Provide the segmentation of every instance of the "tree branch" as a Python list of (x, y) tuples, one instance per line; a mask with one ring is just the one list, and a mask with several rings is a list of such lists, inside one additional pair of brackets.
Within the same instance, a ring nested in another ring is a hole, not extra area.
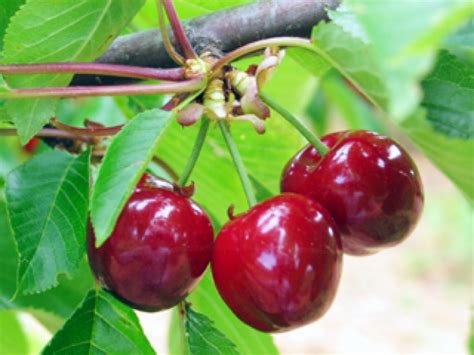
[[(327, 19), (326, 8), (336, 8), (341, 0), (262, 0), (250, 4), (228, 9), (192, 19), (183, 24), (193, 47), (200, 54), (207, 50), (222, 52), (228, 52), (251, 42), (272, 37), (288, 36), (309, 37), (313, 26), (319, 22)], [(120, 37), (111, 46), (108, 51), (97, 60), (98, 63), (103, 63), (166, 68), (175, 67), (176, 65), (166, 52), (159, 30), (150, 30)], [(94, 85), (123, 83), (124, 79), (99, 76), (79, 75), (74, 80), (72, 85)]]

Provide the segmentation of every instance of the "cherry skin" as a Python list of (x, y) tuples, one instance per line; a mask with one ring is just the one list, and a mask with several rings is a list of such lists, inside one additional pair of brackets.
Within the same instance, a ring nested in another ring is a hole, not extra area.
[(177, 304), (186, 297), (198, 282), (210, 261), (213, 244), (213, 229), (209, 218), (205, 212), (192, 200), (173, 191), (173, 184), (150, 176), (145, 176), (138, 184), (120, 216), (111, 237), (98, 249), (94, 246), (95, 238), (91, 228), (89, 228), (88, 245), (88, 255), (93, 272), (102, 285), (120, 299), (134, 308), (146, 311), (157, 311), (169, 308)]
[(238, 318), (255, 329), (265, 332), (282, 332), (307, 324), (319, 318), (327, 311), (333, 300), (337, 290), (342, 266), (342, 249), (338, 232), (330, 215), (320, 204), (305, 196), (293, 194), (282, 194), (257, 205), (247, 212), (234, 218), (223, 227), (216, 240), (211, 262), (212, 273), (217, 288), (222, 298)]
[(342, 236), (343, 252), (354, 255), (366, 255), (375, 253), (382, 249), (396, 245), (406, 239), (418, 221), (422, 210), (424, 201), (422, 183), (416, 165), (406, 151), (390, 138), (366, 131), (348, 131), (330, 134), (322, 138), (323, 142), (332, 149), (322, 158), (313, 146), (308, 146), (302, 149), (287, 165), (283, 172), (280, 191), (298, 193), (314, 198), (327, 208), (336, 221)]
[(39, 138), (33, 137), (35, 138), (30, 139), (26, 145), (24, 146), (23, 147), (24, 151), (31, 154), (35, 153), (41, 141)]

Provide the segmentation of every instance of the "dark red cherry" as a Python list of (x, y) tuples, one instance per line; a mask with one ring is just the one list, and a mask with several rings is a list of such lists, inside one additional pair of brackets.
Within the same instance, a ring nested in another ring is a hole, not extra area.
[(281, 191), (298, 193), (312, 197), (326, 207), (337, 222), (342, 238), (344, 252), (355, 255), (372, 254), (384, 248), (396, 245), (407, 238), (420, 216), (424, 202), (422, 184), (416, 165), (406, 151), (390, 138), (368, 131), (347, 131), (327, 135), (321, 139), (332, 149), (322, 158), (312, 146), (306, 146), (289, 162), (284, 170), (281, 183)]
[(319, 318), (327, 311), (335, 296), (340, 277), (342, 262), (342, 252), (339, 235), (334, 222), (329, 214), (320, 204), (305, 196), (293, 194), (282, 194), (257, 205), (247, 212), (228, 222), (221, 230), (216, 240), (211, 263), (213, 277), (218, 291), (231, 310), (245, 323), (263, 332), (281, 332), (309, 323)]
[[(209, 218), (205, 212), (192, 200), (173, 191), (173, 184), (149, 176), (142, 179), (129, 200), (120, 216), (113, 232), (109, 239), (97, 250), (94, 245), (95, 239), (90, 227), (88, 242), (89, 261), (96, 276), (103, 286), (132, 307), (146, 311), (156, 311), (172, 307), (185, 298), (197, 283), (205, 270), (211, 258), (213, 242), (213, 229)], [(145, 179), (163, 187), (159, 189), (151, 184), (144, 184)]]
[(23, 147), (24, 151), (25, 151), (28, 153), (32, 154), (37, 150), (38, 146), (40, 143), (41, 142), (39, 138), (38, 138), (35, 137), (28, 141), (28, 143), (24, 146)]

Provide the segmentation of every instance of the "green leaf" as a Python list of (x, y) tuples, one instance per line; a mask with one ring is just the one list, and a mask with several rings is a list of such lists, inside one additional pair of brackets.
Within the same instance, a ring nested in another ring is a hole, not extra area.
[(474, 152), (474, 139), (466, 140), (450, 137), (435, 130), (431, 124), (426, 118), (426, 112), (420, 109), (417, 113), (401, 123), (401, 127), (430, 160), (453, 181), (472, 203), (474, 203), (474, 172), (472, 160), (472, 152)]
[(1, 102), (0, 104), (0, 122), (8, 122), (10, 121), (10, 117), (7, 112), (7, 110), (3, 107), (1, 107)]
[(120, 97), (116, 97), (114, 98), (117, 105), (122, 111), (126, 117), (130, 119), (142, 112), (156, 108), (164, 105), (166, 96), (162, 95), (140, 95), (136, 96)]
[(186, 344), (190, 354), (197, 355), (234, 355), (239, 354), (234, 344), (223, 334), (219, 330), (215, 328), (213, 322), (206, 316), (195, 311), (186, 302), (185, 307), (184, 323)]
[(328, 9), (328, 15), (331, 20), (346, 31), (351, 34), (356, 38), (360, 40), (365, 43), (368, 43), (367, 35), (365, 31), (357, 20), (356, 21), (355, 13), (344, 4), (346, 3), (342, 3), (336, 10)]
[(94, 289), (89, 292), (80, 306), (66, 323), (62, 329), (55, 334), (53, 338), (43, 351), (44, 355), (61, 353), (68, 354), (154, 354), (154, 351), (144, 334), (137, 317), (132, 309), (118, 301), (111, 295), (102, 290)]
[(11, 17), (13, 16), (22, 4), (24, 4), (25, 0), (4, 0), (0, 9), (0, 53), (3, 49), (3, 38)]
[(378, 122), (378, 118), (375, 113), (366, 101), (357, 94), (337, 75), (326, 75), (321, 82), (321, 89), (324, 95), (327, 104), (331, 104), (340, 114), (349, 129), (363, 129), (380, 132), (382, 129)]
[(154, 154), (163, 132), (174, 117), (174, 113), (155, 109), (140, 114), (117, 134), (107, 151), (102, 164), (99, 170), (91, 201), (91, 216), (95, 233), (97, 246), (103, 244), (113, 231), (115, 224), (123, 208)]
[(377, 2), (366, 0), (347, 0), (344, 4), (354, 11), (359, 22), (372, 45), (374, 57), (383, 75), (389, 99), (387, 110), (391, 117), (397, 120), (401, 120), (413, 112), (421, 99), (421, 91), (418, 83), (421, 78), (428, 73), (434, 62), (437, 49), (451, 32), (461, 25), (474, 14), (474, 8), (470, 0), (435, 0), (429, 1), (389, 0), (381, 2)]
[[(74, 0), (55, 1), (45, 0), (30, 0), (21, 8), (11, 20), (4, 41), (4, 63), (13, 63), (78, 62), (85, 62), (92, 61), (105, 51), (109, 45), (129, 22), (143, 4), (145, 0), (85, 0), (78, 2)], [(56, 99), (19, 100), (8, 101), (7, 108), (14, 121), (19, 132), (22, 144), (26, 143), (54, 114), (57, 103)], [(33, 87), (64, 86), (69, 85), (72, 75), (31, 75), (29, 76), (16, 76), (6, 77), (11, 87)]]
[(249, 175), (249, 177), (251, 181), (255, 191), (256, 197), (258, 202), (264, 201), (272, 197), (273, 195), (260, 181), (251, 175)]
[(62, 318), (68, 318), (83, 298), (88, 290), (93, 286), (93, 279), (87, 262), (84, 260), (81, 266), (71, 279), (61, 276), (58, 278), (58, 286), (42, 293), (31, 295), (18, 295), (13, 299), (17, 285), (18, 254), (14, 242), (13, 233), (10, 226), (5, 202), (0, 197), (0, 310), (9, 309), (33, 309), (46, 311)]
[(56, 114), (61, 118), (61, 122), (74, 126), (83, 127), (85, 119), (90, 119), (107, 127), (123, 124), (127, 122), (127, 118), (122, 113), (118, 107), (113, 97), (97, 97), (95, 98), (89, 98), (85, 100), (63, 100), (59, 103)]
[(474, 17), (471, 17), (460, 29), (448, 37), (444, 43), (444, 47), (454, 54), (463, 61), (470, 66), (474, 66)]
[(18, 276), (18, 290), (27, 293), (40, 292), (57, 285), (57, 276), (62, 273), (73, 273), (78, 267), (84, 254), (88, 205), (89, 181), (89, 158), (90, 152), (86, 152), (81, 157), (75, 158), (65, 153), (57, 151), (52, 151), (38, 156), (12, 171), (7, 178), (6, 194), (12, 227), (20, 256)]
[(318, 86), (314, 91), (313, 95), (311, 99), (307, 105), (305, 109), (305, 114), (308, 118), (308, 123), (318, 135), (322, 135), (326, 133), (328, 128), (329, 119), (329, 108), (325, 98), (321, 89)]
[(225, 8), (237, 6), (245, 4), (251, 2), (251, 0), (176, 0), (174, 2), (179, 13), (183, 18), (192, 17), (209, 13), (222, 10)]
[(436, 130), (454, 138), (471, 139), (474, 137), (474, 67), (469, 66), (447, 51), (442, 51), (439, 56), (436, 66), (433, 72), (423, 81), (422, 85), (424, 92), (423, 105), (427, 110), (427, 118)]
[(312, 50), (294, 49), (289, 50), (290, 55), (297, 57), (299, 62), (312, 71), (315, 76), (320, 77), (325, 74), (331, 67), (336, 69), (339, 73), (348, 79), (375, 104), (381, 108), (386, 108), (388, 104), (388, 100), (385, 87), (384, 79), (379, 69), (379, 65), (373, 58), (373, 54), (369, 46), (345, 31), (337, 25), (333, 23), (321, 23), (313, 28), (312, 39), (313, 46)]
[(0, 311), (0, 354), (29, 354), (29, 346), (27, 338), (28, 337), (19, 321), (16, 313), (11, 311)]
[(215, 327), (234, 343), (237, 347), (238, 352), (245, 354), (279, 354), (270, 335), (259, 332), (248, 326), (242, 322), (234, 315), (221, 298), (216, 289), (213, 282), (211, 272), (208, 271), (197, 288), (188, 299), (192, 304), (194, 309), (201, 313), (210, 317), (215, 324)]

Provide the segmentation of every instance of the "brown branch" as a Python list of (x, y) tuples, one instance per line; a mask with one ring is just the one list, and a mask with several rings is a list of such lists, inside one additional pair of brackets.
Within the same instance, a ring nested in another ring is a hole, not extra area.
[[(192, 45), (199, 54), (209, 50), (216, 52), (229, 52), (249, 43), (259, 40), (272, 37), (288, 36), (309, 37), (313, 26), (319, 22), (327, 19), (326, 8), (336, 8), (341, 0), (264, 0), (253, 3), (217, 12), (209, 15), (198, 17), (184, 23), (185, 29)], [(114, 42), (106, 53), (96, 61), (100, 63), (131, 65), (143, 67), (153, 67), (168, 68), (177, 66), (168, 55), (158, 30), (152, 30), (132, 34), (120, 37)], [(82, 75), (75, 78), (72, 85), (91, 85), (124, 83), (123, 79), (98, 76), (86, 76)]]

